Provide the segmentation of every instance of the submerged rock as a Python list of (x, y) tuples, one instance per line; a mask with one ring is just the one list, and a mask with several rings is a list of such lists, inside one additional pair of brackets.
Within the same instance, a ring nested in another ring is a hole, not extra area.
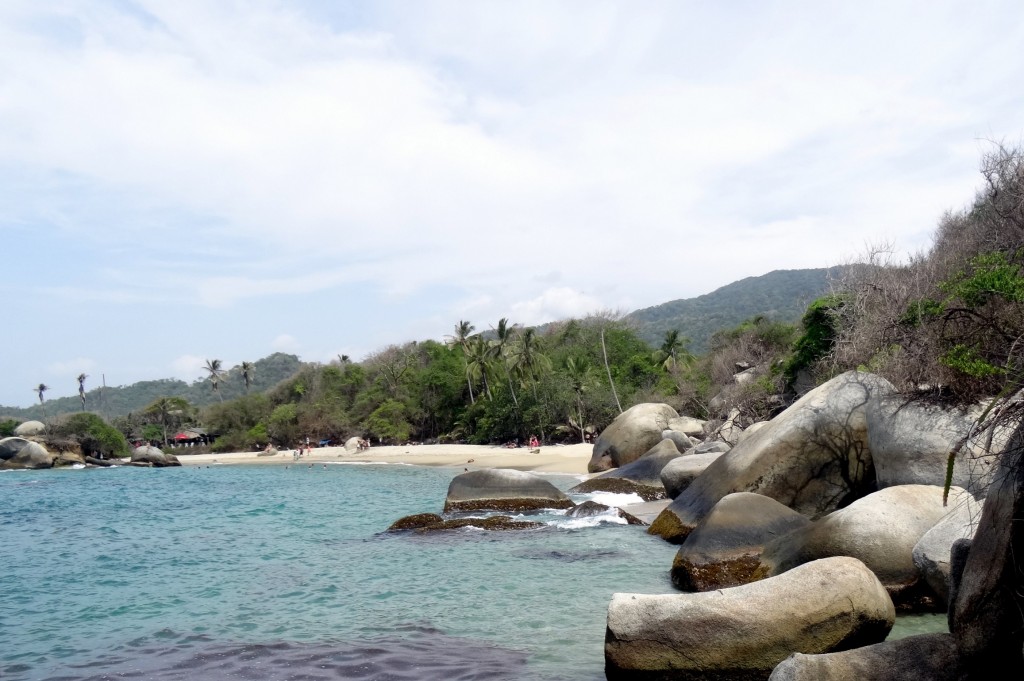
[(517, 521), (508, 516), (493, 516), (485, 518), (473, 518), (445, 519), (437, 514), (423, 513), (399, 519), (388, 528), (388, 532), (406, 531), (410, 530), (420, 533), (436, 532), (471, 527), (493, 531), (503, 531), (529, 529), (544, 527), (543, 523), (524, 521)]
[(645, 526), (649, 524), (620, 508), (612, 507), (589, 500), (577, 505), (567, 511), (566, 517), (582, 518), (587, 517), (592, 517), (609, 513), (610, 511), (614, 511), (617, 516), (626, 520), (627, 524)]

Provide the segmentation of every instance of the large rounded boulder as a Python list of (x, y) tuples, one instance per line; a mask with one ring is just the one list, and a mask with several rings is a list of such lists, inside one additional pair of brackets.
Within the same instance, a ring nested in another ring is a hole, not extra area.
[(881, 642), (887, 636), (896, 618), (893, 604), (875, 575), (856, 558), (836, 557), (809, 563), (780, 576), (742, 586), (700, 593), (666, 595), (614, 594), (609, 605), (605, 643), (606, 677), (611, 681), (642, 678), (731, 681), (768, 678), (772, 670), (792, 653), (825, 653)]
[(949, 634), (938, 633), (913, 636), (845, 651), (825, 654), (809, 654), (796, 653), (777, 665), (768, 681), (906, 681), (912, 679), (935, 681), (960, 681), (965, 671), (953, 637)]
[(619, 468), (589, 479), (570, 489), (569, 493), (587, 493), (601, 491), (619, 493), (636, 494), (646, 501), (652, 501), (666, 498), (666, 491), (661, 479), (662, 470), (670, 462), (682, 456), (673, 441), (667, 439), (662, 441), (638, 459)]
[(704, 429), (707, 422), (703, 420), (684, 415), (671, 419), (668, 423), (668, 429), (693, 437), (702, 438), (704, 435)]
[(951, 577), (951, 556), (953, 544), (962, 539), (971, 540), (982, 512), (982, 504), (969, 495), (962, 495), (952, 507), (951, 511), (923, 535), (915, 545), (912, 552), (913, 562), (922, 576), (943, 604), (948, 604), (949, 600)]
[[(913, 608), (929, 605), (928, 598), (934, 598), (913, 561), (913, 549), (922, 536), (950, 511), (943, 503), (943, 489), (937, 486), (915, 485), (902, 485), (878, 491), (799, 529), (790, 532), (767, 544), (761, 556), (763, 575), (777, 575), (804, 563), (831, 556), (848, 556), (858, 558), (873, 571), (898, 605)], [(950, 504), (954, 505), (969, 493), (954, 487), (950, 493)]]
[(723, 497), (690, 535), (677, 553), (671, 569), (672, 583), (683, 591), (704, 591), (740, 585), (753, 581), (760, 564), (759, 558), (766, 544), (780, 536), (811, 524), (809, 519), (774, 500), (754, 493), (735, 493)]
[(670, 405), (659, 403), (643, 403), (634, 406), (620, 414), (598, 437), (588, 467), (590, 473), (602, 472), (613, 468), (620, 467), (639, 458), (662, 440), (662, 432), (667, 429), (670, 421), (678, 417), (677, 413)]
[[(978, 679), (1014, 678), (1005, 676), (1006, 670), (1021, 669), (1024, 644), (1024, 571), (1021, 566), (1024, 551), (1024, 428), (1018, 428), (1003, 452), (985, 501), (977, 530), (968, 551), (949, 611), (950, 630), (968, 667)], [(958, 554), (955, 550), (951, 572), (957, 573)]]
[(41, 435), (45, 432), (46, 427), (42, 422), (35, 420), (31, 420), (22, 423), (17, 426), (14, 431), (14, 435), (20, 437), (24, 438)]
[[(976, 410), (970, 411), (909, 400), (902, 395), (878, 396), (868, 404), (865, 412), (868, 428), (868, 445), (871, 451), (879, 488), (907, 484), (944, 485), (949, 453), (969, 434), (979, 415)], [(979, 437), (972, 437), (967, 448), (954, 459), (952, 484), (967, 490), (978, 496), (983, 496), (991, 477), (991, 470), (995, 462), (995, 455), (985, 451), (983, 443), (987, 438), (987, 432), (982, 432)]]
[(137, 448), (133, 451), (130, 462), (133, 464), (146, 464), (156, 467), (165, 467), (180, 466), (181, 464), (176, 456), (164, 452), (156, 447), (146, 445)]
[(50, 453), (42, 444), (20, 437), (7, 437), (0, 440), (0, 469), (44, 469), (53, 467), (57, 455)]
[(445, 501), (444, 512), (475, 511), (491, 511), (520, 512), (544, 509), (566, 509), (574, 506), (572, 500), (548, 481), (541, 477), (531, 473), (509, 469), (482, 469), (457, 475), (450, 483)]
[(867, 445), (865, 406), (873, 397), (891, 393), (894, 387), (885, 379), (871, 374), (851, 371), (837, 377), (810, 392), (713, 463), (683, 491), (652, 525), (648, 532), (680, 544), (718, 501), (728, 493), (753, 492), (770, 497), (809, 517), (820, 517), (870, 492), (874, 485), (873, 463)]
[(724, 454), (724, 452), (708, 452), (697, 454), (688, 454), (672, 460), (665, 465), (661, 472), (661, 481), (669, 498), (674, 499), (685, 489), (716, 460)]

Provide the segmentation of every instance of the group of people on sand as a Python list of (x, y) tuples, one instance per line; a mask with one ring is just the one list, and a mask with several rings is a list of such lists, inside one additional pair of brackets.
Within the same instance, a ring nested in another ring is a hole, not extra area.
[[(540, 447), (540, 440), (534, 435), (530, 435), (528, 442), (528, 446), (531, 450), (536, 449)], [(516, 440), (507, 442), (503, 447), (510, 448), (519, 448), (521, 445), (518, 437)]]

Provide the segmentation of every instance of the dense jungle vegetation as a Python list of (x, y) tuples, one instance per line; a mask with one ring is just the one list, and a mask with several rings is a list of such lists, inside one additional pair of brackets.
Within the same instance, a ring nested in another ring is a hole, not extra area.
[[(444, 343), (429, 340), (386, 347), (357, 363), (344, 356), (328, 364), (308, 364), (267, 390), (252, 390), (251, 379), (261, 373), (247, 362), (229, 374), (211, 359), (206, 387), (219, 398), (201, 409), (185, 398), (157, 394), (147, 408), (111, 422), (125, 434), (159, 441), (179, 426), (197, 425), (216, 435), (215, 450), (249, 450), (270, 443), (289, 447), (305, 437), (339, 443), (355, 435), (386, 443), (422, 442), (506, 442), (536, 434), (546, 441), (581, 441), (604, 427), (622, 410), (642, 401), (665, 401), (683, 413), (717, 422), (728, 416), (744, 425), (773, 416), (802, 392), (848, 369), (859, 368), (883, 375), (908, 394), (957, 403), (973, 403), (985, 397), (1017, 395), (1024, 379), (1024, 154), (996, 144), (981, 162), (984, 184), (968, 207), (944, 215), (928, 249), (898, 261), (885, 245), (872, 249), (860, 263), (831, 270), (830, 292), (811, 303), (798, 324), (759, 315), (710, 337), (705, 353), (692, 354), (684, 328), (666, 329), (655, 350), (640, 334), (635, 320), (604, 313), (528, 329), (504, 319), (483, 330), (459, 320)], [(985, 418), (1020, 419), (1021, 400), (1003, 399)], [(234, 397), (226, 400), (220, 390), (230, 384)], [(0, 432), (12, 429), (16, 419), (0, 423)]]

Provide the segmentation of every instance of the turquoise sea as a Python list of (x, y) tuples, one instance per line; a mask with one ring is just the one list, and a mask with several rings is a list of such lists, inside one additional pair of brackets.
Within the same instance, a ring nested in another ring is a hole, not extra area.
[[(543, 516), (545, 528), (516, 532), (458, 531), (427, 536), (383, 533), (390, 523), (404, 515), (441, 510), (449, 481), (460, 470), (396, 465), (305, 464), (297, 466), (220, 466), (167, 469), (121, 468), (0, 472), (0, 544), (5, 572), (0, 598), (0, 678), (9, 681), (28, 679), (395, 679), (603, 680), (603, 643), (608, 602), (614, 592), (674, 593), (667, 574), (676, 548), (635, 528), (606, 518), (572, 520), (556, 514)], [(562, 490), (576, 484), (576, 477), (553, 475), (548, 478)], [(933, 631), (935, 617), (910, 625)]]

